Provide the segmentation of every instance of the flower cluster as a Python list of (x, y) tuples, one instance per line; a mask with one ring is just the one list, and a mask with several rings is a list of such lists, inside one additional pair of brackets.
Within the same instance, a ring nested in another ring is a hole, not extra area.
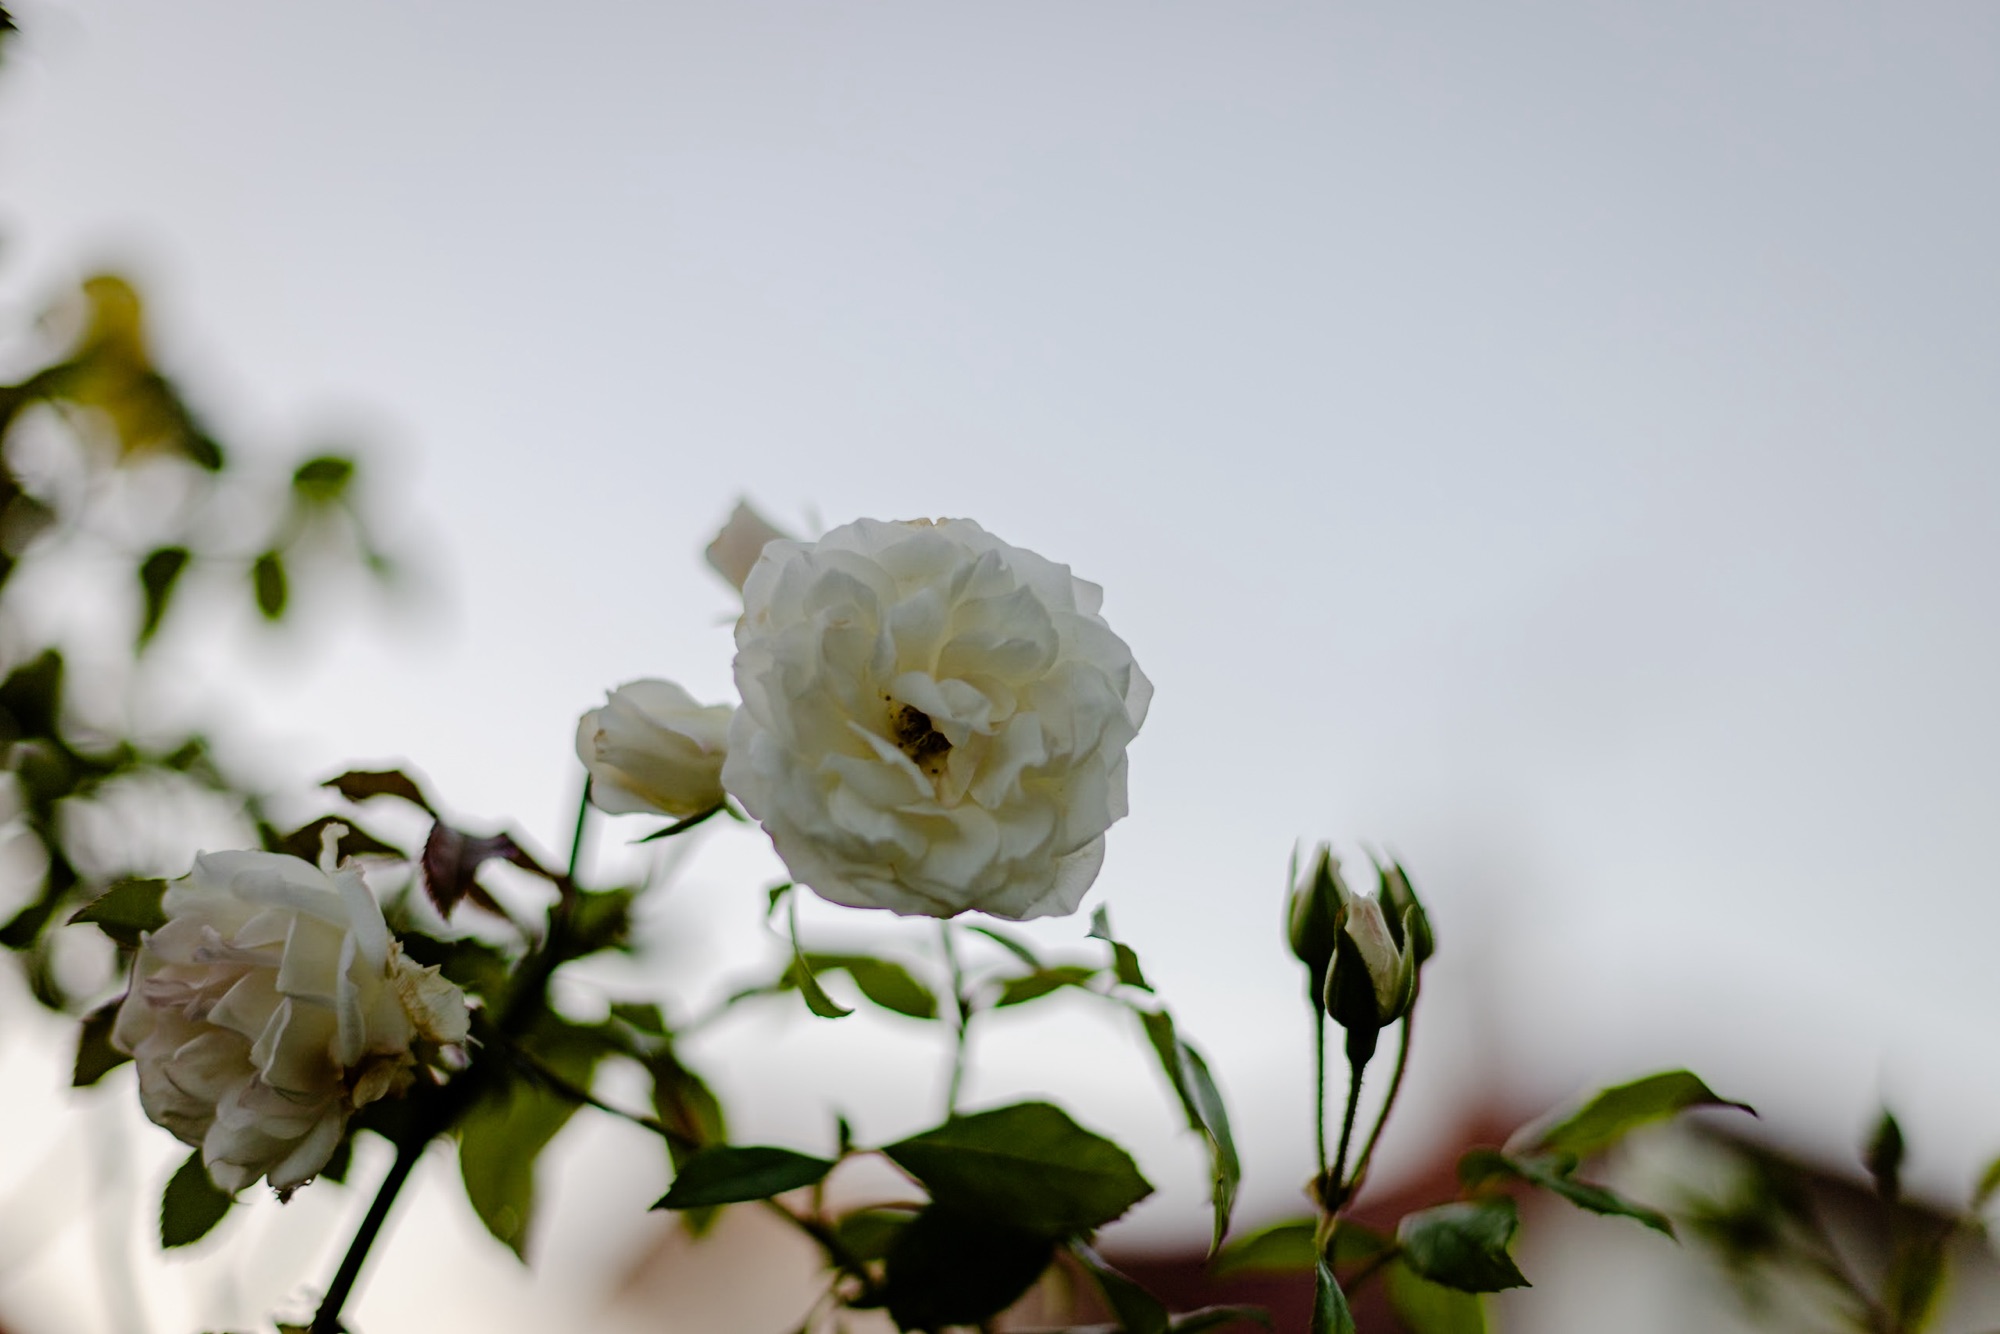
[[(702, 707), (666, 681), (634, 682), (584, 719), (578, 743), (603, 809), (691, 816), (731, 795), (763, 826), (795, 879), (836, 903), (942, 918), (975, 910), (1014, 920), (1073, 912), (1099, 871), (1107, 828), (1127, 813), (1126, 751), (1144, 719), (1152, 686), (1100, 615), (1101, 590), (1031, 551), (1009, 545), (970, 520), (851, 523), (810, 544), (789, 539), (742, 507), (709, 556), (744, 592), (734, 671), (742, 707)], [(727, 718), (726, 759), (717, 735)]]

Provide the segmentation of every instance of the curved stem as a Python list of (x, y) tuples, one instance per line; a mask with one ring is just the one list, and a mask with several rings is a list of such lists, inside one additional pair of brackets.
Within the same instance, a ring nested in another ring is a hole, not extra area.
[(1347, 1192), (1350, 1196), (1357, 1193), (1366, 1176), (1377, 1144), (1398, 1098), (1403, 1081), (1411, 1045), (1415, 1009), (1413, 1005), (1404, 1015), (1389, 1089), (1383, 1105), (1358, 1158), (1352, 1178), (1347, 1182)]
[[(342, 1310), (397, 1197), (429, 1142), (449, 1129), (476, 1098), (491, 1073), (491, 1063), (476, 1063), (447, 1085), (434, 1091), (426, 1107), (413, 1117), (408, 1133), (397, 1143), (397, 1155), (354, 1236), (309, 1327), (310, 1334), (340, 1334)], [(574, 901), (574, 881), (581, 859), (589, 807), (589, 785), (586, 779), (573, 832), (567, 874), (551, 913), (549, 930), (538, 951), (524, 961), (494, 1025), (501, 1040), (510, 1039), (528, 1026), (545, 1004), (548, 979), (560, 962)]]

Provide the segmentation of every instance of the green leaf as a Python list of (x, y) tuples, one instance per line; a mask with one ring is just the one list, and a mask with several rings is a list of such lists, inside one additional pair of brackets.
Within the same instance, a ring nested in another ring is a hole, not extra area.
[(1042, 1236), (1057, 1238), (1089, 1232), (1115, 1219), (1153, 1191), (1127, 1153), (1115, 1143), (1081, 1128), (1059, 1109), (1045, 1103), (1029, 1102), (966, 1116), (955, 1116), (935, 1129), (886, 1147), (883, 1152), (924, 1184), (937, 1203)]
[[(797, 897), (795, 893), (788, 901), (788, 915), (793, 962), (782, 984), (797, 988), (811, 1013), (819, 1017), (833, 1019), (847, 1016), (853, 1012), (851, 1008), (841, 1006), (828, 996), (817, 980), (799, 941)], [(779, 891), (773, 890), (772, 905), (774, 910), (780, 898)]]
[(1494, 1291), (1529, 1285), (1508, 1254), (1508, 1246), (1519, 1224), (1515, 1203), (1505, 1196), (1444, 1204), (1404, 1216), (1398, 1227), (1397, 1237), (1407, 1264), (1421, 1277), (1466, 1292)]
[[(842, 970), (850, 976), (864, 997), (881, 1007), (912, 1018), (928, 1020), (938, 1017), (937, 997), (901, 964), (871, 956), (813, 953), (803, 956), (807, 967), (816, 976)], [(794, 974), (788, 971), (784, 985), (798, 985)]]
[(81, 1020), (78, 1049), (73, 1068), (72, 1087), (86, 1087), (96, 1084), (106, 1073), (133, 1058), (111, 1045), (111, 1036), (121, 1001), (112, 1001), (95, 1009)]
[(1089, 936), (1106, 942), (1112, 947), (1114, 962), (1114, 974), (1120, 983), (1149, 991), (1153, 989), (1145, 978), (1135, 952), (1113, 936), (1109, 921), (1107, 908), (1101, 904), (1094, 912)]
[(1315, 1266), (1315, 1296), (1309, 1334), (1357, 1334), (1357, 1328), (1346, 1298), (1331, 1268), (1323, 1261)]
[(265, 551), (256, 557), (251, 573), (256, 605), (263, 616), (268, 620), (276, 621), (282, 618), (287, 606), (289, 591), (287, 575), (282, 554), (275, 549)]
[(847, 1215), (835, 1224), (836, 1236), (850, 1255), (866, 1263), (885, 1258), (898, 1238), (916, 1216), (916, 1210), (866, 1209)]
[(763, 1199), (817, 1183), (831, 1171), (835, 1163), (777, 1147), (720, 1145), (698, 1151), (681, 1166), (667, 1194), (654, 1204), (655, 1209), (685, 1210)]
[(304, 499), (324, 503), (338, 499), (346, 490), (355, 473), (355, 463), (350, 457), (328, 454), (307, 459), (298, 466), (293, 475), (292, 484), (295, 491)]
[(972, 932), (984, 936), (1006, 949), (1030, 968), (1040, 970), (1043, 966), (1041, 959), (1031, 946), (1022, 938), (989, 926), (973, 925), (966, 928)]
[(1886, 1108), (1882, 1113), (1865, 1151), (1865, 1164), (1875, 1183), (1878, 1195), (1887, 1202), (1894, 1203), (1900, 1195), (1900, 1172), (1905, 1153), (1905, 1140), (1896, 1119)]
[(1385, 1272), (1384, 1280), (1388, 1298), (1398, 1317), (1412, 1334), (1486, 1334), (1487, 1326), (1482, 1298), (1477, 1295), (1460, 1291), (1426, 1280), (1401, 1263), (1392, 1263)]
[(1311, 1271), (1319, 1261), (1316, 1239), (1317, 1225), (1311, 1218), (1276, 1223), (1231, 1242), (1217, 1253), (1210, 1271), (1218, 1278), (1241, 1274), (1303, 1272)]
[(1692, 1108), (1711, 1106), (1735, 1108), (1755, 1114), (1746, 1104), (1723, 1099), (1689, 1071), (1679, 1070), (1657, 1074), (1602, 1091), (1589, 1100), (1581, 1109), (1538, 1132), (1523, 1131), (1528, 1137), (1524, 1143), (1510, 1143), (1509, 1149), (1566, 1152), (1582, 1159), (1611, 1147), (1632, 1131)]
[(1211, 1251), (1219, 1247), (1227, 1232), (1241, 1170), (1224, 1103), (1204, 1060), (1192, 1046), (1179, 1038), (1173, 1021), (1166, 1011), (1137, 1010), (1160, 1065), (1182, 1105), (1190, 1128), (1203, 1136), (1210, 1158), (1212, 1222)]
[(1066, 987), (1087, 987), (1088, 983), (1099, 975), (1101, 970), (1091, 967), (1066, 965), (1043, 969), (1027, 974), (1006, 979), (993, 1008), (1001, 1008), (1026, 1003)]
[(175, 546), (156, 549), (148, 555), (139, 568), (139, 575), (144, 601), (141, 623), (136, 636), (136, 645), (141, 648), (148, 644), (158, 630), (176, 587), (192, 556), (186, 548)]
[(1895, 1318), (1894, 1329), (1914, 1334), (1928, 1325), (1944, 1289), (1947, 1267), (1945, 1245), (1951, 1234), (1947, 1231), (1926, 1236), (1909, 1236), (1897, 1247), (1884, 1280), (1882, 1302)]
[(108, 936), (126, 946), (137, 948), (141, 933), (159, 929), (166, 921), (162, 903), (166, 884), (163, 880), (122, 880), (69, 917), (70, 924), (95, 923)]
[(2000, 1157), (1997, 1157), (1986, 1166), (1979, 1178), (1972, 1196), (1970, 1206), (1972, 1212), (1979, 1213), (1990, 1203), (1996, 1192), (2000, 1192)]
[(192, 1244), (208, 1234), (221, 1220), (233, 1203), (233, 1198), (214, 1184), (202, 1162), (201, 1153), (197, 1150), (186, 1159), (169, 1180), (163, 1193), (160, 1218), (160, 1234), (162, 1247), (175, 1248)]
[(1458, 1169), (1460, 1182), (1472, 1189), (1494, 1178), (1517, 1178), (1555, 1193), (1576, 1206), (1601, 1215), (1628, 1217), (1673, 1239), (1676, 1235), (1672, 1223), (1664, 1214), (1630, 1200), (1605, 1187), (1577, 1180), (1572, 1175), (1578, 1165), (1574, 1155), (1554, 1154), (1519, 1159), (1490, 1149), (1473, 1149), (1461, 1158)]
[(1111, 1266), (1089, 1246), (1075, 1241), (1069, 1249), (1090, 1274), (1125, 1334), (1169, 1334), (1170, 1323), (1167, 1308), (1146, 1289)]
[(936, 1202), (922, 1210), (900, 1233), (886, 1256), (883, 1301), (899, 1329), (933, 1331), (952, 1326), (981, 1324), (1017, 1301), (1046, 1269), (1055, 1251), (1051, 1237), (1011, 1227), (989, 1217), (963, 1212)]
[[(458, 1124), (460, 1173), (471, 1205), (489, 1232), (524, 1260), (535, 1204), (535, 1165), (538, 1157), (575, 1112), (577, 1104), (549, 1089), (517, 1080), (483, 1096)], [(587, 1067), (578, 1083), (588, 1082)]]

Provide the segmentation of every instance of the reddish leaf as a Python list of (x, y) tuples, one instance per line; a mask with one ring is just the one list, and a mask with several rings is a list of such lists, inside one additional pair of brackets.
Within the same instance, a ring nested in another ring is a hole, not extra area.
[(505, 832), (487, 837), (467, 834), (440, 821), (434, 824), (424, 848), (421, 861), (424, 889), (441, 914), (448, 917), (458, 903), (470, 896), (479, 906), (500, 913), (500, 909), (475, 882), (476, 871), (489, 860), (500, 860), (555, 881), (560, 879), (543, 867)]
[(378, 796), (393, 796), (410, 803), (435, 816), (436, 812), (417, 783), (402, 771), (393, 769), (381, 771), (349, 771), (326, 781), (321, 785), (336, 789), (346, 799), (356, 803)]

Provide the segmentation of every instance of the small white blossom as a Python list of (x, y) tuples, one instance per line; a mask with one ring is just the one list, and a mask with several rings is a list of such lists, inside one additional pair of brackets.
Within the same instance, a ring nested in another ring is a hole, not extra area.
[(583, 715), (577, 732), (576, 751), (589, 773), (592, 803), (610, 813), (656, 813), (685, 818), (712, 809), (723, 801), (722, 771), (732, 710), (729, 705), (701, 706), (679, 685), (664, 680), (646, 679), (628, 683), (611, 692), (605, 705)]
[(734, 671), (743, 702), (731, 726), (723, 783), (764, 826), (795, 879), (837, 903), (945, 918), (970, 909), (1018, 919), (1073, 912), (1102, 865), (1105, 830), (1127, 813), (1127, 749), (1145, 716), (1152, 686), (1098, 613), (1102, 590), (1033, 552), (1008, 545), (968, 519), (895, 523), (864, 520), (833, 530), (817, 542), (770, 541), (746, 580)]

